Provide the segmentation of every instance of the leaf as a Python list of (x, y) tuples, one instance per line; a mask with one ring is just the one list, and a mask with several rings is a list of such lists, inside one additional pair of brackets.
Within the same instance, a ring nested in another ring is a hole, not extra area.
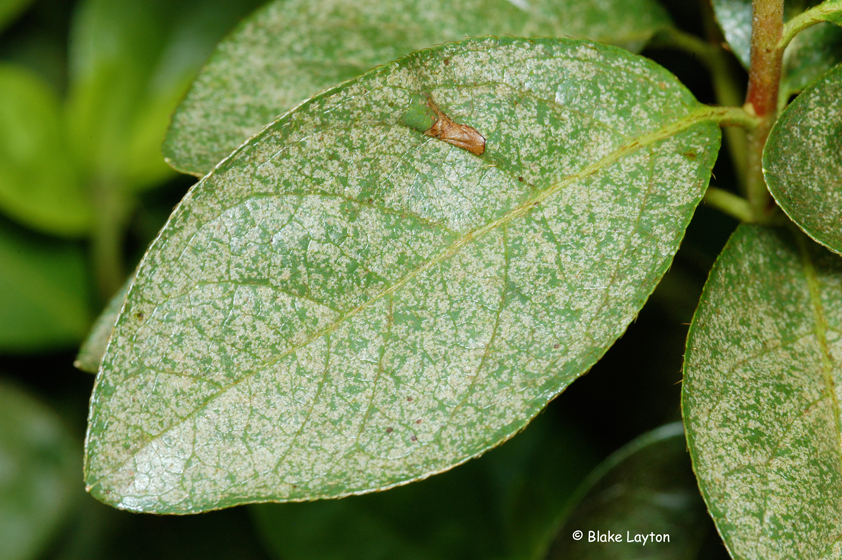
[[(677, 423), (663, 426), (639, 437), (616, 452), (594, 470), (582, 484), (571, 501), (571, 507), (546, 558), (607, 560), (645, 557), (658, 560), (696, 558), (709, 526), (707, 512), (692, 471), (682, 425)], [(599, 542), (598, 533), (620, 535), (621, 541)], [(580, 531), (581, 541), (574, 537), (575, 531)]]
[(0, 505), (0, 538), (3, 560), (23, 560), (41, 557), (52, 536), (69, 513), (76, 496), (74, 490), (78, 485), (79, 456), (74, 444), (57, 417), (43, 404), (21, 390), (0, 379)]
[[(735, 55), (745, 68), (749, 68), (750, 64), (751, 37), (752, 27), (752, 0), (712, 0), (712, 4), (716, 18), (728, 43)], [(808, 0), (804, 1), (784, 0), (784, 19), (789, 21), (797, 10), (803, 9), (804, 5), (810, 6), (820, 4), (820, 0)], [(809, 55), (802, 63), (789, 63), (799, 68), (806, 66), (810, 59)], [(801, 55), (807, 55), (806, 51), (802, 51)]]
[(116, 182), (134, 190), (155, 185), (172, 174), (160, 155), (160, 147), (172, 112), (201, 64), (224, 33), (239, 17), (258, 5), (261, 1), (191, 0), (86, 0), (77, 7), (71, 32), (70, 66), (71, 82), (68, 105), (68, 116), (74, 151), (80, 166), (96, 181)]
[(517, 438), (463, 467), (424, 481), (387, 492), (307, 503), (259, 505), (252, 508), (259, 531), (276, 557), (291, 560), (331, 558), (335, 560), (367, 559), (490, 558), (505, 559), (534, 558), (552, 524), (575, 487), (595, 462), (593, 454), (580, 434), (543, 413)]
[(3, 31), (27, 6), (32, 3), (32, 0), (2, 0), (0, 3), (0, 31)]
[(783, 211), (812, 238), (838, 253), (842, 253), (842, 161), (842, 66), (837, 66), (814, 83), (795, 99), (781, 115), (771, 131), (763, 155), (764, 175), (771, 193)]
[(682, 407), (690, 452), (702, 492), (721, 536), (734, 559), (839, 558), (842, 550), (838, 527), (842, 526), (842, 490), (839, 407), (834, 388), (840, 381), (840, 334), (842, 327), (842, 260), (808, 241), (787, 231), (742, 225), (733, 235), (711, 273), (689, 333), (685, 360)]
[(296, 104), (322, 90), (419, 49), (472, 36), (570, 36), (588, 38), (640, 50), (655, 31), (670, 25), (668, 15), (655, 0), (612, 0), (597, 3), (572, 0), (486, 0), (402, 0), (385, 3), (379, 0), (276, 0), (255, 13), (219, 45), (176, 112), (164, 146), (166, 159), (174, 168), (202, 177), (248, 138)]
[(782, 94), (788, 97), (799, 92), (827, 71), (842, 62), (842, 29), (828, 23), (821, 23), (800, 32), (790, 44), (785, 52), (784, 63), (784, 77), (781, 83)]
[(77, 356), (73, 366), (89, 373), (97, 373), (101, 364), (102, 359), (116, 321), (124, 302), (129, 287), (134, 279), (133, 273), (109, 302), (95, 321)]
[(21, 232), (0, 224), (0, 292), (3, 296), (0, 300), (0, 352), (22, 352), (77, 344), (84, 335), (89, 325), (87, 290), (89, 280), (86, 273), (84, 253), (74, 244), (42, 241), (25, 235)]
[[(651, 62), (616, 48), (568, 40), (481, 39), (422, 51), (315, 97), (258, 135), (191, 189), (144, 257), (109, 345), (94, 392), (87, 444), (87, 481), (95, 497), (125, 509), (162, 512), (192, 512), (257, 501), (291, 501), (357, 494), (404, 484), (446, 470), (510, 438), (579, 375), (586, 372), (627, 327), (665, 272), (707, 184), (720, 137), (710, 109), (699, 105), (672, 75)], [(417, 130), (432, 104), (456, 123), (474, 128), (487, 140), (481, 157)]]
[(52, 90), (31, 72), (13, 65), (0, 64), (0, 179), (0, 208), (6, 214), (33, 228), (56, 235), (81, 235), (89, 230), (93, 217), (93, 205), (88, 193), (83, 188), (73, 162), (69, 156), (60, 113), (59, 102)]

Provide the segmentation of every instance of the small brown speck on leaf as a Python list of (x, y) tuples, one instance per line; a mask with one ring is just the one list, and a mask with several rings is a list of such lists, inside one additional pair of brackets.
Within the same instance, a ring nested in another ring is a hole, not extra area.
[(428, 98), (428, 106), (436, 113), (436, 120), (430, 128), (424, 132), (426, 134), (439, 139), (477, 155), (483, 154), (485, 150), (486, 140), (478, 131), (470, 126), (456, 123), (446, 115), (433, 103), (432, 99)]
[(560, 344), (558, 343), (554, 344), (553, 347), (554, 349), (558, 349), (560, 346)]
[(386, 427), (386, 433), (389, 434), (393, 432), (393, 428), (392, 427), (388, 427), (387, 429)]
[(418, 424), (420, 424), (422, 421), (422, 419), (417, 419), (415, 423)]
[(413, 400), (414, 399), (410, 396), (409, 396), (405, 399), (409, 402), (412, 402)]
[(413, 435), (410, 438), (410, 440), (414, 442), (417, 441), (417, 436)]

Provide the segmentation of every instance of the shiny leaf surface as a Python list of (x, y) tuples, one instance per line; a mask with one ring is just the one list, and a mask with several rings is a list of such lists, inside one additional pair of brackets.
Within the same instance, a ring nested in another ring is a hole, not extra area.
[[(711, 109), (698, 104), (673, 76), (650, 61), (613, 47), (569, 40), (484, 39), (422, 51), (313, 98), (254, 138), (190, 190), (142, 261), (115, 330), (93, 393), (87, 447), (87, 481), (95, 497), (123, 508), (163, 512), (201, 511), (245, 502), (302, 500), (357, 494), (399, 485), (446, 470), (512, 437), (557, 394), (594, 364), (636, 315), (670, 263), (692, 213), (706, 188), (720, 137)], [(423, 132), (433, 104), (454, 122), (475, 129), (487, 140), (481, 156)]]
[(688, 337), (683, 386), (683, 412), (689, 447), (699, 484), (713, 518), (733, 558), (740, 559), (839, 558), (842, 553), (839, 529), (842, 524), (842, 448), (840, 442), (840, 411), (835, 388), (840, 385), (842, 341), (842, 260), (799, 234), (743, 225), (734, 233), (711, 273)]
[(763, 156), (764, 173), (770, 192), (783, 210), (812, 238), (838, 253), (842, 253), (842, 155), (842, 66), (838, 66), (818, 80), (795, 99), (780, 116), (769, 137)]
[(570, 36), (587, 38), (639, 50), (656, 30), (671, 24), (665, 12), (655, 0), (612, 0), (597, 3), (574, 0), (538, 0), (529, 2), (502, 0), (404, 0), (385, 2), (378, 0), (278, 0), (262, 8), (219, 45), (174, 116), (163, 151), (172, 166), (201, 177), (248, 138), (296, 104), (322, 90), (416, 50), (471, 36)]

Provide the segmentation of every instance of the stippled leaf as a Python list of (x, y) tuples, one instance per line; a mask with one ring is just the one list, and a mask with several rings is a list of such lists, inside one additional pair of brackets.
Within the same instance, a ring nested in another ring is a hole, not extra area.
[(335, 560), (406, 560), (492, 558), (500, 560), (534, 558), (543, 550), (554, 523), (576, 486), (596, 463), (596, 457), (581, 435), (550, 413), (539, 415), (521, 435), (467, 465), (435, 477), (390, 491), (308, 503), (259, 505), (252, 508), (259, 530), (270, 549), (285, 560), (314, 560), (328, 558)]
[(0, 224), (0, 324), (0, 351), (25, 352), (43, 348), (77, 344), (84, 336), (89, 320), (86, 263), (84, 254), (80, 247), (67, 243), (54, 243), (32, 238), (21, 231)]
[(20, 67), (2, 64), (0, 68), (0, 180), (0, 211), (29, 226), (49, 233), (63, 235), (78, 235), (87, 233), (93, 218), (93, 201), (83, 187), (74, 164), (68, 153), (59, 102), (54, 92), (34, 74)]
[[(511, 437), (574, 379), (588, 370), (626, 328), (666, 270), (707, 184), (720, 139), (712, 109), (700, 106), (672, 75), (651, 62), (617, 48), (569, 40), (479, 39), (422, 51), (313, 98), (255, 137), (191, 189), (141, 263), (97, 378), (87, 442), (87, 482), (96, 497), (125, 509), (186, 513), (254, 501), (282, 501), (335, 497), (393, 487), (446, 470)], [(424, 133), (434, 105), (457, 124), (472, 127), (487, 141), (481, 156)]]
[(712, 271), (688, 337), (683, 386), (683, 415), (694, 468), (710, 511), (733, 559), (839, 559), (842, 549), (838, 528), (842, 525), (842, 451), (840, 440), (840, 410), (834, 386), (840, 386), (842, 345), (842, 260), (799, 234), (744, 225), (735, 232)]
[(28, 394), (0, 379), (0, 476), (0, 555), (5, 560), (24, 560), (41, 558), (52, 536), (71, 509), (78, 487), (79, 453), (75, 444), (58, 419), (47, 407)]
[(794, 100), (782, 114), (771, 132), (763, 154), (764, 173), (770, 192), (784, 211), (812, 238), (838, 253), (842, 253), (842, 66), (837, 66), (813, 84)]
[[(697, 557), (707, 530), (713, 530), (694, 477), (686, 447), (683, 426), (678, 423), (664, 426), (639, 437), (616, 452), (592, 472), (573, 498), (572, 505), (546, 558), (550, 559), (603, 560), (635, 558), (658, 560), (680, 560)], [(597, 532), (621, 535), (621, 542), (592, 540)], [(581, 531), (580, 539), (573, 538), (576, 531)]]
[(126, 296), (129, 287), (135, 276), (131, 275), (120, 289), (112, 298), (97, 318), (91, 330), (80, 349), (74, 364), (77, 368), (90, 373), (95, 373), (99, 370), (103, 356), (118, 316)]
[(262, 8), (219, 46), (175, 114), (163, 151), (173, 167), (201, 176), (259, 130), (299, 102), (320, 91), (411, 52), (471, 36), (569, 36), (587, 38), (639, 50), (655, 31), (671, 24), (665, 12), (655, 0), (612, 0), (597, 3), (574, 0), (537, 0), (528, 2), (504, 0), (318, 0), (278, 0)]

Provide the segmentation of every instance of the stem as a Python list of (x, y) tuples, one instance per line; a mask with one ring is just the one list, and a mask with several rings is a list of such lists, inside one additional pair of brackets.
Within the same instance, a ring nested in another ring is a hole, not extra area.
[(712, 186), (708, 188), (704, 198), (704, 203), (721, 211), (745, 223), (750, 223), (754, 222), (754, 215), (751, 207), (748, 201), (743, 198), (722, 189)]
[(94, 182), (94, 194), (97, 202), (98, 210), (91, 242), (93, 269), (99, 295), (102, 301), (108, 301), (124, 282), (125, 270), (122, 247), (129, 204), (128, 206), (120, 184), (114, 181), (101, 179)]
[(758, 126), (748, 134), (746, 190), (755, 220), (762, 223), (770, 214), (774, 204), (766, 186), (762, 170), (762, 155), (766, 140), (776, 117), (777, 112), (778, 92), (781, 74), (782, 50), (778, 48), (783, 29), (783, 0), (753, 0), (753, 15), (751, 55), (751, 64), (745, 109), (759, 118)]

